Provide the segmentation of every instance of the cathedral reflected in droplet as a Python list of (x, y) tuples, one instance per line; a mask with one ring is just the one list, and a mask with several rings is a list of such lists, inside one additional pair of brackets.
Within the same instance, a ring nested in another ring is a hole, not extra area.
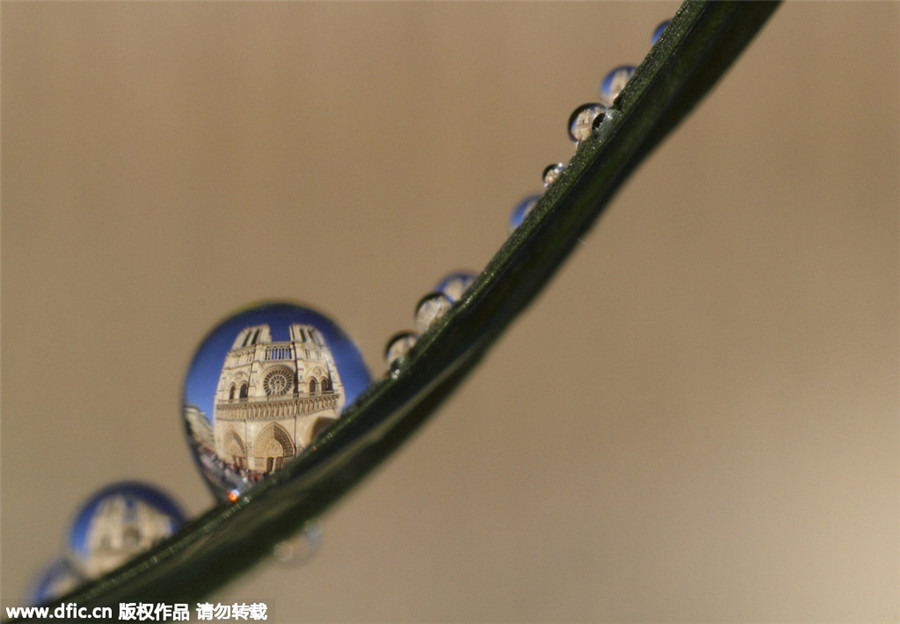
[(202, 473), (218, 497), (234, 500), (254, 483), (281, 467), (305, 448), (339, 418), (342, 409), (356, 398), (369, 383), (369, 375), (358, 349), (336, 324), (322, 314), (308, 308), (288, 303), (270, 303), (244, 310), (228, 318), (212, 331), (198, 348), (185, 382), (183, 410), (189, 441)]
[(569, 137), (576, 145), (587, 139), (592, 133), (597, 123), (602, 120), (606, 110), (604, 106), (598, 103), (587, 103), (576, 108), (570, 116), (568, 123), (568, 129)]
[(70, 533), (67, 546), (71, 561), (78, 574), (89, 579), (96, 578), (116, 568), (140, 553), (148, 550), (157, 543), (170, 536), (185, 522), (186, 517), (180, 507), (168, 494), (149, 484), (129, 481), (112, 484), (92, 495), (76, 514)]
[(622, 65), (611, 70), (602, 81), (600, 88), (600, 97), (601, 103), (608, 108), (613, 106), (613, 104), (628, 82), (635, 71), (636, 67), (629, 65)]

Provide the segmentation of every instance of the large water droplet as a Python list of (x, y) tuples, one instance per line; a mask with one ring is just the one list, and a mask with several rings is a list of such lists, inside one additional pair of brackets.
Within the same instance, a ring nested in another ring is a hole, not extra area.
[(163, 491), (146, 483), (127, 481), (112, 484), (93, 494), (80, 508), (70, 529), (67, 548), (71, 560), (78, 573), (89, 579), (96, 578), (116, 568), (138, 554), (148, 550), (156, 543), (172, 535), (184, 522), (186, 518), (178, 503)]
[(370, 377), (359, 351), (347, 335), (328, 317), (310, 308), (291, 303), (275, 302), (246, 308), (230, 316), (216, 326), (200, 344), (191, 363), (184, 385), (183, 412), (188, 440), (202, 474), (218, 498), (233, 501), (255, 483), (287, 463), (339, 418), (343, 408), (351, 403), (369, 384)]

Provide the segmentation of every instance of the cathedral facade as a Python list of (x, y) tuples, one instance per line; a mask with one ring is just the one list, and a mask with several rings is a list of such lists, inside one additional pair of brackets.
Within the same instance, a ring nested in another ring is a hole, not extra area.
[(170, 516), (138, 498), (124, 494), (109, 497), (101, 502), (95, 511), (88, 527), (86, 555), (79, 560), (83, 568), (81, 572), (88, 578), (95, 578), (117, 567), (135, 555), (147, 550), (159, 541), (171, 535), (177, 527), (178, 522)]
[(325, 428), (336, 420), (343, 406), (345, 394), (332, 354), (320, 332), (314, 326), (295, 323), (289, 326), (289, 341), (273, 342), (269, 325), (265, 324), (246, 327), (237, 336), (225, 358), (216, 391), (212, 428), (214, 450), (218, 458), (237, 469), (266, 473), (279, 468), (306, 446)]

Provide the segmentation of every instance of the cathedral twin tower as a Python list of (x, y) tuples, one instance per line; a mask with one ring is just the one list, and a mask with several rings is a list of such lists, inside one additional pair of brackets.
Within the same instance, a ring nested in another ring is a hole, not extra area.
[(273, 342), (268, 324), (246, 327), (239, 333), (225, 359), (216, 391), (212, 429), (214, 451), (219, 458), (235, 468), (263, 472), (275, 470), (305, 447), (325, 428), (336, 420), (343, 406), (345, 393), (332, 354), (320, 332), (313, 326), (296, 323), (289, 326), (290, 340), (285, 342)]

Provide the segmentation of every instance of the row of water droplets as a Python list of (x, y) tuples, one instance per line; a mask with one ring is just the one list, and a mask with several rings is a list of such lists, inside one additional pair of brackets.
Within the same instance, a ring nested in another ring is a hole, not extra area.
[[(415, 309), (416, 331), (403, 331), (394, 335), (388, 340), (384, 353), (384, 360), (390, 376), (397, 376), (408, 354), (423, 333), (445, 314), (475, 280), (477, 274), (470, 271), (457, 271), (446, 276), (437, 283), (434, 289), (420, 300)], [(571, 113), (567, 125), (568, 136), (577, 150), (580, 145), (597, 131), (605, 116), (636, 70), (636, 65), (620, 65), (608, 72), (599, 86), (599, 101), (582, 104)], [(528, 195), (515, 205), (509, 217), (509, 233), (513, 232), (524, 220), (548, 189), (556, 183), (566, 170), (566, 163), (553, 163), (544, 169), (542, 175), (544, 191)], [(666, 19), (653, 30), (650, 44), (654, 46), (670, 22)]]
[[(37, 603), (54, 598), (86, 581), (103, 575), (177, 530), (187, 519), (177, 502), (162, 489), (147, 483), (124, 481), (109, 485), (94, 493), (77, 511), (64, 541), (64, 554), (53, 561), (37, 579), (32, 588), (32, 600)], [(330, 348), (342, 353), (333, 359), (347, 383), (351, 377), (351, 369), (362, 384), (369, 379), (360, 355), (352, 343), (329, 318), (312, 309), (286, 302), (277, 302), (243, 309), (228, 317), (213, 329), (198, 349), (186, 383), (184, 415), (189, 442), (201, 472), (218, 498), (234, 501), (253, 485), (244, 475), (245, 466), (228, 463), (228, 457), (213, 457), (216, 462), (203, 461), (207, 450), (214, 456), (217, 449), (204, 449), (197, 427), (196, 405), (188, 404), (191, 374), (198, 368), (204, 347), (214, 338), (230, 341), (234, 337), (226, 332), (247, 325), (263, 326), (296, 323), (299, 329), (313, 327), (330, 335)], [(463, 270), (450, 273), (437, 282), (433, 290), (419, 300), (414, 313), (415, 330), (399, 332), (389, 339), (384, 352), (387, 376), (397, 376), (420, 337), (460, 300), (477, 277), (477, 273)], [(621, 65), (610, 71), (599, 85), (599, 101), (582, 104), (571, 113), (567, 125), (568, 135), (576, 148), (596, 131), (635, 71), (635, 65)], [(299, 538), (279, 544), (273, 554), (281, 562), (301, 562), (317, 550), (322, 541), (319, 526), (313, 522), (307, 525)], [(509, 232), (516, 230), (542, 196), (544, 192), (529, 195), (516, 204), (509, 218)], [(565, 174), (566, 164), (554, 163), (545, 168), (542, 175), (545, 192)], [(665, 20), (653, 31), (652, 44), (656, 43), (668, 24)], [(351, 392), (348, 385), (343, 398), (350, 404), (359, 390)], [(97, 533), (97, 521), (103, 521), (103, 535)], [(266, 476), (266, 471), (251, 473), (257, 478)], [(215, 392), (215, 383), (205, 391)], [(243, 400), (239, 395), (235, 400), (239, 404)]]

